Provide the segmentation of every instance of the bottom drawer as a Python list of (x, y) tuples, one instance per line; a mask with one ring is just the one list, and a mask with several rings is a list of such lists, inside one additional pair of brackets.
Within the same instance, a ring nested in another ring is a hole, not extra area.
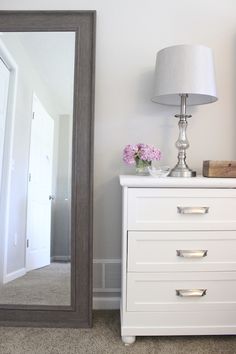
[(236, 334), (236, 311), (214, 311), (208, 312), (204, 311), (194, 312), (132, 312), (126, 312), (121, 314), (121, 332), (122, 336), (151, 335), (207, 335)]
[(127, 278), (127, 311), (189, 311), (222, 310), (236, 310), (236, 272), (196, 272), (192, 273), (128, 273)]

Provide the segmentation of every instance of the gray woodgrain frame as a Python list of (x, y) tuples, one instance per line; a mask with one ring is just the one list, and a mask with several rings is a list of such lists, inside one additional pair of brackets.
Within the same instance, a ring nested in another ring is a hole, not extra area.
[(74, 92), (72, 173), (72, 187), (71, 254), (71, 306), (21, 305), (0, 305), (0, 325), (13, 326), (68, 327), (92, 327), (92, 217), (93, 185), (93, 126), (94, 104), (94, 76), (95, 54), (95, 33), (96, 11), (0, 11), (0, 32), (70, 31), (74, 31), (76, 35), (75, 57)]

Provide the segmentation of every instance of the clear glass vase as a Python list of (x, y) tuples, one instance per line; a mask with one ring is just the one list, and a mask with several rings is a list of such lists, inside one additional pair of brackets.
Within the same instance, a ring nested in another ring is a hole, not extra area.
[(147, 161), (139, 159), (136, 159), (136, 174), (139, 175), (143, 176), (148, 175), (149, 175), (149, 172), (148, 167), (151, 167), (152, 162), (151, 161)]

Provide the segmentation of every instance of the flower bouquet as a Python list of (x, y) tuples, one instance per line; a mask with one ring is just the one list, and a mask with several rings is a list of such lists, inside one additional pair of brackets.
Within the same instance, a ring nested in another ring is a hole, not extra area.
[(136, 166), (136, 170), (137, 174), (144, 175), (148, 174), (148, 167), (151, 167), (152, 161), (161, 159), (161, 153), (159, 149), (149, 145), (140, 143), (138, 144), (125, 146), (123, 153), (123, 161), (128, 164), (131, 165), (135, 164)]

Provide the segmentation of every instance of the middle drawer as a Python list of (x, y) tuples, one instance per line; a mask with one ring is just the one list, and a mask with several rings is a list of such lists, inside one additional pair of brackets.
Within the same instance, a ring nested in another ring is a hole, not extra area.
[(134, 232), (130, 231), (128, 234), (128, 272), (138, 272), (193, 271), (227, 271), (236, 270), (236, 231), (148, 231), (144, 232), (138, 231)]

